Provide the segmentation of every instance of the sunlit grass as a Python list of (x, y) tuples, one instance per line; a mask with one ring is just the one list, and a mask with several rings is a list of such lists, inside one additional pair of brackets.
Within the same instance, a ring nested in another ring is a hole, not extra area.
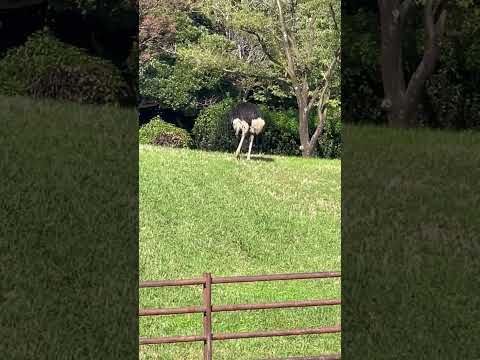
[[(254, 161), (236, 160), (229, 154), (211, 153), (144, 146), (140, 148), (140, 279), (144, 280), (197, 277), (207, 271), (217, 275), (237, 275), (340, 270), (340, 161), (281, 157), (258, 157)], [(237, 313), (220, 313), (214, 315), (214, 333), (329, 326), (340, 322), (340, 307), (304, 309), (257, 311)], [(338, 298), (340, 294), (339, 280), (326, 280), (281, 282), (214, 286), (213, 304), (224, 304), (329, 298)], [(338, 352), (340, 348), (340, 335), (328, 335), (215, 342), (215, 359), (248, 359), (277, 356), (304, 355)], [(200, 334), (202, 330), (201, 315), (180, 315), (172, 317), (153, 317), (140, 319), (140, 336), (164, 336)], [(140, 302), (142, 308), (183, 306), (201, 303), (201, 288), (141, 289)], [(174, 345), (141, 347), (140, 354), (143, 359), (201, 359), (201, 344)]]

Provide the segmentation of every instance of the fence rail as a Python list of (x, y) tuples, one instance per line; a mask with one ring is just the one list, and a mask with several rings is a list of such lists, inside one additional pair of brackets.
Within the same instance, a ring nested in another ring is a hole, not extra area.
[[(139, 288), (153, 288), (173, 286), (184, 286), (203, 285), (203, 305), (173, 308), (139, 309), (139, 316), (163, 316), (185, 314), (203, 313), (203, 335), (158, 337), (154, 338), (148, 338), (140, 337), (140, 345), (166, 344), (192, 342), (203, 342), (203, 360), (212, 360), (213, 349), (212, 345), (213, 341), (219, 341), (252, 338), (307, 335), (318, 334), (341, 333), (341, 325), (329, 327), (313, 328), (246, 332), (234, 333), (214, 334), (212, 330), (212, 314), (217, 312), (246, 311), (269, 309), (298, 308), (341, 305), (341, 299), (325, 299), (268, 303), (250, 304), (212, 305), (212, 284), (225, 284), (270, 281), (281, 281), (311, 279), (340, 278), (341, 272), (314, 272), (312, 273), (276, 274), (269, 275), (214, 277), (209, 273), (205, 273), (202, 278), (150, 281), (144, 281), (139, 284)], [(340, 353), (306, 357), (294, 357), (269, 360), (328, 360), (341, 359)]]

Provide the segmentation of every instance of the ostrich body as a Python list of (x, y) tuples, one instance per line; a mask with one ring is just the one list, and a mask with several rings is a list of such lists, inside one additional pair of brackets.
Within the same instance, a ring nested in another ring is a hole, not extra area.
[(241, 139), (235, 154), (238, 158), (244, 141), (247, 134), (250, 133), (250, 141), (247, 159), (250, 160), (251, 153), (254, 137), (262, 132), (265, 125), (265, 121), (261, 117), (258, 107), (254, 104), (250, 103), (243, 103), (236, 106), (230, 113), (230, 120), (235, 131), (237, 138), (241, 131)]

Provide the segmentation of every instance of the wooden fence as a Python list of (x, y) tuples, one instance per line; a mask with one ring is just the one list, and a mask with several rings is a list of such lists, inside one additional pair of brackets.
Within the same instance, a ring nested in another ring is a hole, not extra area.
[[(340, 272), (317, 272), (313, 273), (302, 273), (248, 276), (214, 277), (209, 273), (205, 273), (202, 278), (175, 280), (145, 281), (140, 283), (139, 288), (154, 288), (172, 286), (180, 286), (203, 285), (203, 305), (174, 308), (140, 309), (139, 316), (158, 316), (199, 313), (203, 313), (203, 335), (159, 337), (155, 338), (140, 338), (140, 345), (181, 343), (186, 342), (203, 342), (203, 360), (212, 360), (213, 352), (213, 341), (219, 341), (235, 339), (303, 335), (337, 333), (341, 333), (341, 326), (299, 329), (215, 334), (212, 329), (212, 314), (218, 312), (270, 309), (296, 308), (341, 305), (341, 299), (293, 301), (270, 303), (252, 304), (212, 305), (212, 285), (219, 284), (239, 283), (269, 281), (277, 281), (332, 278), (340, 278)], [(274, 360), (332, 360), (341, 358), (340, 353), (335, 354), (279, 359)]]

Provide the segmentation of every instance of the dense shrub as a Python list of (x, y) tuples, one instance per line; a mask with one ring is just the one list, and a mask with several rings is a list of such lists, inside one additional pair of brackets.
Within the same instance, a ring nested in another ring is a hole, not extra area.
[(235, 104), (235, 100), (228, 98), (227, 99), (206, 108), (201, 111), (196, 121), (192, 131), (194, 146), (199, 149), (217, 151), (229, 151), (238, 143), (236, 139), (228, 118), (228, 113)]
[(288, 155), (301, 155), (298, 128), (298, 119), (296, 111), (292, 109), (286, 110), (280, 110), (274, 111), (269, 109), (265, 106), (260, 106), (261, 112), (265, 120), (266, 124), (264, 132), (261, 136), (259, 147), (261, 151), (266, 153)]
[(319, 146), (318, 151), (319, 156), (326, 158), (340, 158), (342, 153), (342, 141), (341, 137), (342, 127), (341, 123), (339, 119), (334, 117), (328, 118), (322, 135), (318, 141)]
[(10, 50), (6, 54), (0, 61), (0, 93), (13, 96), (18, 95), (22, 96), (49, 97), (86, 103), (118, 103), (125, 97), (127, 86), (118, 69), (108, 61), (88, 55), (86, 51), (61, 42), (45, 31), (40, 31), (29, 37), (24, 45)]
[(164, 122), (161, 118), (157, 116), (148, 123), (142, 126), (139, 131), (139, 144), (149, 144), (173, 147), (184, 148), (191, 146), (191, 138), (188, 132), (171, 124)]
[(341, 118), (342, 114), (340, 101), (336, 100), (330, 100), (328, 106), (328, 113), (323, 133), (318, 141), (318, 155), (325, 158), (340, 158), (342, 153), (342, 122)]
[[(270, 110), (266, 107), (262, 107), (262, 113), (266, 121), (265, 133), (263, 134), (260, 147), (265, 152), (273, 154), (292, 155), (301, 155), (299, 136), (298, 114), (296, 110), (292, 109), (286, 110)], [(341, 155), (342, 144), (341, 139), (341, 133), (340, 108), (339, 104), (332, 104), (328, 107), (332, 110), (328, 114), (323, 133), (319, 139), (316, 151), (317, 156), (328, 158), (339, 158)], [(318, 120), (316, 112), (311, 112), (309, 122), (309, 127), (312, 133), (315, 130)]]

